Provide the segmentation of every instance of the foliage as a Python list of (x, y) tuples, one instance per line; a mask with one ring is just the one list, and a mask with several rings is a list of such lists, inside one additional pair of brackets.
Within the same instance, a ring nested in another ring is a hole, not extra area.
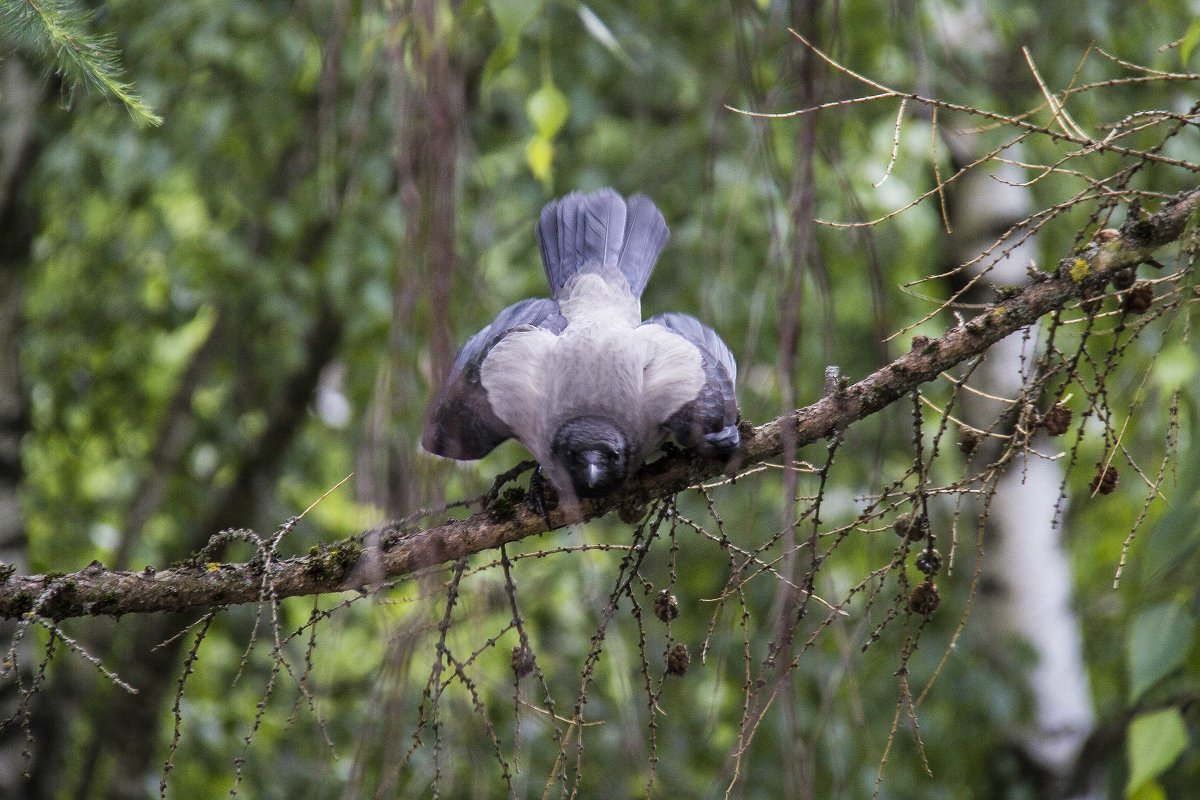
[(44, 55), (52, 54), (55, 69), (74, 85), (88, 84), (121, 102), (138, 122), (159, 125), (162, 121), (120, 76), (120, 66), (112, 37), (92, 35), (87, 29), (94, 15), (70, 0), (5, 0), (0, 6), (0, 38), (27, 44)]
[[(544, 292), (531, 225), (543, 201), (574, 188), (648, 192), (663, 209), (674, 233), (643, 306), (689, 310), (721, 331), (739, 357), (743, 416), (758, 423), (822, 396), (827, 363), (856, 379), (952, 324), (950, 258), (937, 189), (956, 168), (929, 115), (910, 104), (898, 130), (898, 102), (836, 105), (812, 117), (761, 120), (728, 108), (787, 112), (864, 93), (786, 32), (791, 23), (840, 63), (889, 86), (1017, 117), (1043, 100), (1021, 46), (1053, 89), (1110, 82), (1069, 96), (1072, 119), (1099, 139), (1124, 119), (1124, 146), (1195, 162), (1195, 117), (1169, 138), (1170, 115), (1192, 113), (1195, 26), (1184, 3), (1154, 2), (1155, 40), (1135, 4), (1108, 4), (1085, 15), (1068, 4), (818, 5), (810, 16), (783, 4), (489, 2), (405, 4), (243, 2), (195, 4), (123, 0), (106, 5), (99, 26), (119, 33), (127, 70), (166, 120), (160, 128), (134, 127), (111, 104), (81, 97), (47, 140), (28, 196), (39, 217), (27, 282), (21, 355), (31, 408), (22, 491), (34, 571), (75, 571), (93, 559), (132, 570), (188, 558), (219, 528), (254, 528), (289, 555), (381, 523), (389, 482), (422, 487), (421, 503), (476, 497), (524, 454), (509, 444), (476, 465), (450, 466), (416, 454), (421, 413), (438, 367), (430, 331), (444, 324), (458, 343), (515, 299)], [(929, 619), (907, 610), (920, 549), (892, 533), (918, 487), (948, 488), (971, 467), (938, 411), (903, 402), (850, 431), (838, 447), (804, 449), (797, 469), (772, 468), (678, 496), (633, 525), (611, 518), (436, 568), (361, 596), (293, 600), (172, 623), (180, 638), (140, 786), (155, 783), (165, 761), (168, 796), (212, 796), (236, 784), (246, 797), (501, 794), (505, 772), (515, 795), (617, 796), (733, 796), (972, 797), (1035, 791), (1009, 736), (1030, 711), (1020, 678), (1029, 661), (1019, 642), (998, 660), (970, 611), (977, 593), (974, 485), (932, 496), (941, 603)], [(1098, 320), (1075, 308), (1057, 334), (1060, 353), (1085, 355), (1043, 387), (1077, 410), (1061, 507), (1100, 729), (1128, 748), (1096, 767), (1110, 793), (1184, 792), (1197, 781), (1196, 485), (1195, 276), (1179, 253), (1158, 286), (1158, 311), (1131, 333), (1111, 300)], [(438, 34), (466, 91), (453, 187), (457, 261), (446, 308), (429, 300), (408, 239), (413, 213), (398, 177), (396, 99), (405, 80), (418, 81)], [(1072, 163), (1030, 184), (1038, 208), (1060, 208), (1038, 234), (1038, 265), (1046, 269), (1128, 213), (1106, 190), (1167, 194), (1195, 186), (1195, 173), (1159, 162), (1114, 182), (1130, 160), (1037, 135), (1025, 141), (1027, 164)], [(101, 715), (78, 713), (54, 792), (79, 797), (124, 763)], [(74, 620), (61, 630), (119, 672), (139, 621), (125, 618), (102, 630)], [(112, 73), (49, 43), (40, 62), (103, 82), (136, 113), (141, 107)], [(35, 43), (87, 27), (73, 5), (38, 3), (42, 20), (20, 22)], [(61, 642), (43, 696), (61, 687), (109, 687)], [(810, 226), (796, 214), (794, 183), (812, 165), (811, 220), (874, 221), (934, 190), (927, 200), (871, 227)], [(943, 128), (977, 127), (988, 148), (1008, 142), (1013, 131), (940, 108)], [(1122, 476), (1113, 495), (1089, 493), (1097, 462), (1116, 452)], [(285, 389), (312, 364), (315, 340), (333, 350), (299, 403)], [(819, 532), (823, 562), (810, 595), (787, 586), (808, 567)], [(1117, 58), (1187, 77), (1157, 81), (1093, 50), (1092, 41)], [(786, 311), (799, 308), (794, 362), (782, 356)], [(921, 396), (942, 410), (958, 398), (948, 384), (929, 384)], [(292, 528), (278, 528), (353, 471), (353, 483), (325, 497)], [(692, 658), (685, 675), (668, 674), (669, 653), (682, 643)], [(659, 620), (654, 603), (662, 590), (678, 598), (679, 616)], [(255, 547), (237, 540), (212, 560), (249, 558)], [(514, 676), (514, 647), (535, 656), (528, 675)], [(914, 440), (927, 448), (928, 475), (915, 474)], [(427, 5), (436, 12), (428, 30), (414, 22)], [(1031, 119), (1055, 131), (1056, 118), (1044, 110)], [(784, 648), (786, 620), (803, 617)]]

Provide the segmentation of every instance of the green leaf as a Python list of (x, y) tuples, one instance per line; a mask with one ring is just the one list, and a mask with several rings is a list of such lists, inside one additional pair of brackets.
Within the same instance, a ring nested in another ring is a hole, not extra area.
[(526, 159), (531, 171), (538, 180), (548, 185), (552, 174), (551, 170), (553, 158), (553, 145), (551, 141), (541, 136), (534, 136), (528, 143), (526, 149)]
[(505, 41), (517, 39), (540, 10), (543, 4), (543, 0), (489, 0), (488, 6), (499, 27), (502, 37)]
[(563, 126), (569, 114), (569, 104), (566, 98), (551, 81), (547, 80), (543, 85), (528, 98), (526, 105), (527, 114), (539, 136), (550, 141)]
[(512, 38), (501, 41), (489, 55), (484, 66), (481, 79), (481, 83), (485, 91), (489, 88), (497, 75), (514, 62), (519, 50), (519, 38)]
[(1150, 780), (1134, 791), (1133, 795), (1129, 795), (1129, 800), (1168, 800), (1166, 793), (1161, 784), (1156, 780)]
[(1178, 603), (1168, 602), (1143, 610), (1133, 622), (1126, 642), (1127, 650), (1127, 662), (1130, 675), (1130, 703), (1136, 702), (1145, 691), (1181, 665), (1190, 647), (1195, 622)]
[[(1149, 586), (1158, 585), (1167, 573), (1194, 564), (1193, 554), (1200, 546), (1200, 525), (1196, 524), (1200, 516), (1200, 446), (1194, 442), (1185, 453), (1181, 454), (1178, 473), (1180, 477), (1178, 487), (1172, 494), (1173, 500), (1171, 507), (1159, 520), (1150, 533), (1141, 567), (1142, 580)], [(1200, 415), (1194, 407), (1190, 412), (1191, 430), (1200, 430)]]
[(1165, 772), (1188, 745), (1187, 733), (1181, 714), (1176, 707), (1139, 715), (1131, 723), (1127, 736), (1129, 771), (1129, 778), (1125, 793), (1127, 798), (1132, 798), (1141, 791), (1143, 786)]
[(201, 346), (208, 338), (217, 319), (217, 312), (211, 304), (202, 304), (193, 319), (173, 330), (156, 335), (152, 345), (153, 359), (156, 374), (181, 367)]
[(1195, 523), (1200, 514), (1200, 506), (1193, 497), (1180, 497), (1177, 505), (1161, 518), (1153, 530), (1147, 545), (1141, 573), (1152, 583), (1162, 578), (1165, 573), (1174, 567), (1190, 563), (1193, 553), (1200, 545), (1200, 531)]
[(1177, 342), (1164, 347), (1154, 359), (1152, 370), (1153, 378), (1165, 394), (1169, 394), (1191, 384), (1197, 370), (1197, 358), (1190, 345)]
[(586, 5), (581, 4), (578, 9), (578, 14), (585, 28), (593, 38), (628, 66), (634, 66), (633, 61), (601, 18)]
[(1179, 50), (1180, 59), (1182, 67), (1186, 68), (1192, 52), (1200, 41), (1200, 20), (1193, 20), (1190, 24), (1180, 43)]

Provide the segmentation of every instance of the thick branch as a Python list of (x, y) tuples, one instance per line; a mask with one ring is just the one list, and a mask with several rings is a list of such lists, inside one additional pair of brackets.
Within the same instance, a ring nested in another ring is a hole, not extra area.
[[(190, 563), (161, 570), (136, 573), (111, 571), (96, 563), (74, 574), (55, 576), (9, 576), (0, 587), (0, 617), (15, 617), (31, 612), (51, 619), (98, 614), (113, 615), (259, 602), (267, 586), (279, 597), (358, 590), (389, 577), (401, 576), (544, 532), (545, 521), (521, 502), (422, 530), (377, 529), (290, 559), (229, 564)], [(1149, 260), (1157, 249), (1172, 242), (1196, 245), (1200, 189), (1182, 194), (1150, 217), (1128, 222), (1114, 239), (1093, 243), (1015, 295), (938, 338), (918, 342), (913, 350), (854, 384), (842, 388), (814, 403), (756, 428), (746, 425), (738, 469), (779, 456), (789, 427), (796, 446), (818, 441), (880, 410), (946, 370), (986, 351), (992, 344), (1064, 306), (1087, 289), (1102, 288), (1115, 273)], [(625, 488), (601, 500), (584, 501), (580, 514), (569, 518), (561, 508), (549, 513), (553, 528), (597, 517), (615, 510), (627, 513), (722, 474), (726, 465), (678, 452), (644, 467)]]

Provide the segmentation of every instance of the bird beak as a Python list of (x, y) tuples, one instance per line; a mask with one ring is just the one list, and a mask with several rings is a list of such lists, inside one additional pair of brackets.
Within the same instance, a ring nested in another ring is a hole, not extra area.
[(588, 453), (586, 457), (588, 462), (587, 467), (587, 485), (589, 489), (594, 488), (598, 483), (600, 479), (602, 471), (599, 462), (599, 454)]

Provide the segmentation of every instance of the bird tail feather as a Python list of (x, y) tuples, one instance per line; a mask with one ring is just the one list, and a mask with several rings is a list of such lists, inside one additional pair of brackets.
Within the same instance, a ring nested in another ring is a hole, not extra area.
[(610, 187), (586, 194), (574, 192), (543, 207), (536, 231), (545, 271), (554, 298), (558, 299), (574, 275), (589, 272), (611, 275), (614, 268), (623, 275), (633, 296), (640, 297), (669, 234), (664, 218), (650, 199), (638, 194), (626, 201)]

